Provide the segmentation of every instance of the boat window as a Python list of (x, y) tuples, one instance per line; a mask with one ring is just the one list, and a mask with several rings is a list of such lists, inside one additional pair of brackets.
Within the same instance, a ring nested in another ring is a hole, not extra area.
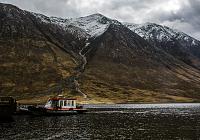
[(67, 101), (65, 99), (64, 104), (64, 106), (67, 106)]
[(52, 100), (52, 107), (57, 107), (58, 105), (58, 101)]
[(73, 107), (74, 105), (74, 101), (72, 99), (71, 103)]
[(52, 101), (50, 99), (47, 103), (47, 105), (51, 105)]
[(70, 106), (70, 102), (71, 101), (67, 100), (67, 106)]
[(61, 99), (60, 104), (61, 108), (63, 105), (63, 101)]

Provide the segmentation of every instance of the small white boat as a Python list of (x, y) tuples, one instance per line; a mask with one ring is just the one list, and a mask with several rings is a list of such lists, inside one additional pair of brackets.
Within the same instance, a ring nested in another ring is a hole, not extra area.
[(61, 97), (53, 97), (55, 98), (50, 98), (47, 102), (45, 106), (41, 107), (42, 106), (29, 106), (28, 109), (32, 114), (37, 115), (63, 115), (78, 114), (86, 112), (87, 110), (83, 108), (84, 107), (76, 104), (76, 99), (67, 98)]

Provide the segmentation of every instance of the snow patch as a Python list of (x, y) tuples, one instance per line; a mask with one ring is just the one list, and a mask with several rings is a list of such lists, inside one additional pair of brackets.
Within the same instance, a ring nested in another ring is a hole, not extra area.
[(94, 14), (89, 16), (77, 18), (71, 19), (66, 19), (55, 17), (48, 17), (41, 14), (33, 13), (33, 14), (43, 22), (45, 23), (49, 23), (57, 25), (61, 27), (65, 30), (69, 30), (69, 26), (71, 31), (71, 32), (75, 32), (73, 30), (82, 29), (82, 31), (86, 33), (92, 37), (96, 37), (101, 35), (102, 34), (106, 31), (110, 24), (114, 24), (121, 25), (121, 23), (116, 20), (113, 20), (106, 17), (100, 14)]
[(50, 23), (50, 21), (49, 17), (46, 16), (38, 13), (34, 13), (32, 12), (33, 15), (38, 19), (40, 19), (40, 21), (46, 23)]
[[(155, 40), (155, 39), (160, 42), (174, 41), (173, 40), (175, 39), (181, 42), (183, 45), (184, 46), (186, 47), (197, 46), (197, 44), (199, 44), (197, 40), (191, 37), (186, 34), (175, 29), (172, 29), (168, 27), (155, 24), (156, 23), (135, 24), (127, 23), (124, 23), (124, 25), (137, 34), (146, 40)], [(183, 44), (188, 44), (186, 45)]]
[(77, 18), (75, 19), (71, 19), (69, 23), (67, 24), (70, 24), (80, 28), (87, 32), (91, 37), (95, 37), (99, 36), (105, 32), (111, 23), (112, 24), (121, 24), (121, 23), (115, 20), (110, 19), (100, 14), (94, 14), (89, 16)]

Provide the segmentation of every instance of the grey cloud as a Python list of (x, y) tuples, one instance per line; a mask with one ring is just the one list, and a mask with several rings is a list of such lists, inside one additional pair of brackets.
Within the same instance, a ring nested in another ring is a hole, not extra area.
[(193, 36), (196, 38), (200, 39), (200, 4), (200, 0), (188, 0), (188, 4), (186, 5), (182, 5), (182, 6), (178, 11), (174, 12), (165, 12), (157, 13), (153, 14), (155, 19), (157, 19), (158, 20), (160, 24), (165, 24), (174, 28), (176, 28)]
[(38, 13), (40, 13), (44, 14), (48, 16), (68, 17), (75, 17), (80, 15), (79, 12), (76, 8), (77, 7), (70, 4), (68, 2), (72, 0), (0, 0), (0, 2), (9, 3), (13, 4), (20, 7), (18, 8), (21, 8), (30, 11)]

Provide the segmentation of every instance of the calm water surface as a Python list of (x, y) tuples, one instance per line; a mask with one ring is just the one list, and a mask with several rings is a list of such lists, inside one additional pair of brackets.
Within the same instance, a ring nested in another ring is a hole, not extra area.
[(182, 140), (200, 140), (200, 104), (129, 104), (127, 105), (85, 105), (85, 107), (90, 108), (89, 112), (85, 114), (78, 115), (50, 117), (17, 116), (13, 116), (13, 121), (4, 122), (6, 121), (0, 122), (0, 139), (8, 139), (12, 140), (17, 139), (21, 140), (34, 139), (79, 139), (83, 140), (92, 139), (138, 139), (151, 140), (164, 139), (169, 140), (173, 139)]

